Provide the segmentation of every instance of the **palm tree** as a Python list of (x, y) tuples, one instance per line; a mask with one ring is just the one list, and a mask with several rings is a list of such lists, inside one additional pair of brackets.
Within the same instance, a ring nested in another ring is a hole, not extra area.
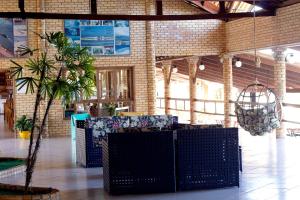
[[(46, 121), (51, 105), (55, 99), (61, 99), (65, 103), (69, 103), (73, 101), (77, 101), (83, 97), (88, 98), (94, 93), (93, 89), (95, 86), (95, 70), (93, 65), (94, 59), (88, 52), (86, 48), (82, 48), (70, 44), (68, 40), (61, 31), (38, 36), (43, 40), (45, 40), (46, 48), (40, 51), (39, 56), (27, 58), (28, 59), (24, 66), (12, 60), (10, 61), (15, 65), (11, 69), (11, 73), (16, 79), (18, 83), (17, 85), (18, 89), (26, 86), (26, 93), (36, 94), (35, 104), (33, 113), (32, 122), (33, 126), (31, 132), (26, 165), (25, 193), (28, 192), (34, 170), (41, 141), (41, 137), (45, 130)], [(37, 118), (38, 108), (42, 100), (46, 100), (46, 110), (38, 127), (37, 123)], [(25, 55), (34, 56), (33, 52), (37, 50), (26, 47), (22, 47), (19, 51), (20, 55)], [(31, 73), (31, 76), (23, 76), (23, 71), (28, 69)]]

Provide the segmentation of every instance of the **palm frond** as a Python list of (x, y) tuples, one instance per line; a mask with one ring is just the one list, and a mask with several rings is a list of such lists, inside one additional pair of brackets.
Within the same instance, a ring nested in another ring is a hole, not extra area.
[(20, 90), (24, 87), (26, 87), (26, 92), (25, 92), (26, 94), (30, 92), (32, 95), (35, 91), (36, 86), (37, 88), (37, 82), (39, 81), (32, 77), (20, 77), (22, 78), (18, 78), (16, 79), (17, 83), (17, 87), (19, 91)]
[(18, 78), (22, 77), (23, 73), (23, 66), (22, 66), (16, 62), (12, 60), (9, 60), (15, 65), (16, 65), (15, 67), (11, 67), (10, 70), (10, 74), (12, 77), (16, 77)]
[(16, 52), (19, 54), (17, 55), (24, 56), (28, 54), (31, 56), (33, 56), (33, 53), (39, 49), (32, 49), (26, 46), (22, 45), (18, 47), (16, 51)]
[(41, 83), (41, 96), (44, 98), (51, 96), (53, 92), (52, 93), (53, 87), (53, 82), (50, 78), (46, 77), (45, 77)]
[(40, 63), (39, 63), (41, 67), (40, 67), (42, 71), (44, 69), (46, 73), (53, 71), (57, 70), (56, 69), (54, 60), (50, 59), (48, 59), (47, 54), (48, 53), (42, 53), (41, 56)]
[(27, 67), (30, 72), (31, 70), (31, 73), (38, 75), (39, 75), (41, 71), (40, 60), (37, 58), (29, 58), (27, 61), (25, 66)]

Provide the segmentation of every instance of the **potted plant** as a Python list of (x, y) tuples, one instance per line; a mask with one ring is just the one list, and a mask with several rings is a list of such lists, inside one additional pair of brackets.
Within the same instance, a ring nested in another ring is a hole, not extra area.
[(105, 104), (104, 105), (104, 110), (106, 110), (108, 112), (109, 116), (113, 116), (116, 115), (116, 111), (117, 105), (114, 103), (107, 103)]
[[(63, 103), (70, 103), (83, 97), (88, 98), (94, 93), (93, 88), (95, 88), (95, 70), (93, 65), (94, 59), (89, 53), (87, 49), (71, 44), (61, 31), (38, 36), (45, 41), (45, 48), (40, 50), (34, 49), (27, 47), (22, 47), (18, 50), (21, 56), (28, 55), (30, 56), (24, 65), (18, 63), (18, 62), (11, 60), (14, 65), (11, 69), (11, 75), (16, 78), (18, 90), (26, 86), (26, 93), (35, 94), (35, 101), (32, 120), (32, 125), (29, 144), (28, 153), (26, 161), (26, 173), (25, 186), (19, 187), (13, 187), (7, 186), (13, 190), (17, 190), (16, 193), (24, 195), (21, 197), (16, 197), (15, 199), (39, 198), (43, 195), (49, 199), (58, 199), (57, 190), (50, 188), (39, 188), (29, 187), (34, 171), (39, 149), (41, 144), (41, 138), (45, 131), (45, 126), (47, 122), (49, 112), (53, 102), (56, 99), (61, 99)], [(46, 108), (38, 125), (37, 123), (38, 109), (42, 101), (45, 101)], [(24, 76), (24, 70), (31, 72), (28, 76)], [(0, 184), (0, 190), (6, 187)]]
[(26, 114), (25, 116), (24, 114), (23, 116), (19, 118), (16, 122), (15, 127), (19, 132), (19, 137), (23, 139), (29, 139), (30, 137), (30, 132), (32, 128), (32, 119), (27, 118)]

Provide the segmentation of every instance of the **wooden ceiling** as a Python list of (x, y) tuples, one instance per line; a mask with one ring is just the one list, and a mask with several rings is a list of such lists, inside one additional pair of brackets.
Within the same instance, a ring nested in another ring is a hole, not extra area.
[[(144, 21), (149, 21), (190, 20), (213, 19), (218, 19), (228, 21), (229, 19), (233, 19), (247, 17), (253, 17), (253, 12), (251, 12), (254, 6), (250, 4), (255, 4), (259, 6), (264, 9), (257, 12), (256, 16), (274, 16), (276, 9), (281, 7), (288, 6), (293, 4), (300, 3), (300, 0), (257, 0), (253, 1), (249, 0), (241, 1), (243, 0), (221, 0), (217, 1), (207, 0), (182, 0), (185, 2), (200, 9), (206, 12), (199, 12), (199, 14), (175, 15), (163, 15), (163, 4), (162, 0), (157, 0), (156, 9), (156, 15), (131, 15), (109, 14), (98, 14), (97, 9), (97, 0), (90, 0), (90, 4), (89, 8), (85, 8), (90, 10), (90, 14), (80, 14), (64, 13), (63, 10), (58, 10), (58, 13), (50, 12), (29, 12), (25, 9), (27, 1), (23, 0), (19, 0), (18, 3), (19, 12), (0, 12), (0, 17), (9, 18), (20, 18), (43, 19), (79, 19), (102, 20), (121, 20)], [(240, 12), (239, 8), (242, 6), (246, 8), (246, 12)]]
[(218, 0), (220, 1), (212, 0), (183, 0), (187, 3), (193, 6), (212, 14), (223, 13), (225, 12), (230, 13), (240, 12), (244, 10), (246, 12), (251, 12), (254, 6), (253, 7), (254, 4), (258, 6), (267, 11), (273, 11), (277, 9), (278, 8), (300, 3), (300, 0), (254, 0), (256, 1), (250, 0)]
[[(256, 79), (261, 83), (269, 87), (270, 88), (274, 88), (274, 61), (265, 58), (261, 58), (262, 63), (260, 68), (256, 68), (254, 62), (254, 56), (246, 54), (242, 54), (237, 56), (233, 60), (238, 58), (243, 62), (242, 67), (238, 68), (233, 65), (233, 85), (237, 88), (242, 89), (249, 84), (253, 83)], [(223, 84), (223, 68), (218, 56), (205, 56), (199, 59), (198, 65), (202, 62), (205, 66), (205, 70), (202, 71), (198, 70), (197, 73), (197, 78), (205, 80), (219, 83)], [(287, 84), (286, 84), (288, 92), (300, 92), (300, 68), (289, 65), (287, 65)], [(188, 76), (188, 64), (186, 59), (172, 61), (172, 65), (176, 66), (178, 69), (178, 73)], [(157, 67), (161, 67), (161, 63), (157, 63)]]

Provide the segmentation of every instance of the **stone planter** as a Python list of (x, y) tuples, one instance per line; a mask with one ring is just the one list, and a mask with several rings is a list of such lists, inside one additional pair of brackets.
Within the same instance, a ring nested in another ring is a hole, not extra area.
[(24, 159), (20, 158), (10, 158), (0, 157), (0, 163), (4, 161), (10, 160), (14, 161), (12, 160), (18, 160), (22, 161), (23, 159), (24, 163), (22, 164), (21, 164), (11, 167), (7, 169), (2, 170), (0, 166), (0, 179), (3, 178), (10, 176), (11, 176), (19, 174), (25, 173), (25, 168), (26, 170), (25, 163)]
[(5, 184), (0, 184), (0, 199), (3, 200), (59, 200), (59, 192), (57, 189), (49, 188), (32, 187), (30, 188), (31, 192), (31, 194), (22, 194), (24, 190), (24, 186), (13, 185)]

